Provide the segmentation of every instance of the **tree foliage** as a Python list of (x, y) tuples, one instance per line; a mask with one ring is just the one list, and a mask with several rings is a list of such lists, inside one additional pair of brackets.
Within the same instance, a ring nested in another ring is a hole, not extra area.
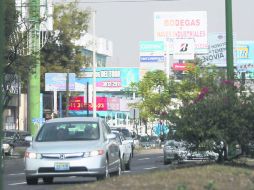
[[(220, 155), (220, 159), (222, 156), (222, 147), (216, 145), (224, 144), (224, 149), (226, 145), (237, 144), (241, 145), (243, 152), (254, 136), (254, 126), (251, 118), (254, 117), (254, 94), (250, 91), (246, 94), (243, 87), (235, 86), (235, 82), (225, 80), (217, 71), (210, 68), (204, 72), (202, 78), (196, 81), (196, 86), (199, 91), (195, 98), (191, 99), (178, 110), (170, 113), (170, 120), (176, 125), (176, 132), (175, 136), (180, 139), (185, 140), (196, 147), (197, 150), (201, 147), (205, 147), (209, 150), (216, 150)], [(188, 73), (193, 76), (197, 76), (197, 72)]]
[(86, 32), (88, 29), (88, 24), (90, 17), (90, 10), (79, 10), (76, 2), (71, 2), (71, 3), (55, 5), (54, 9), (53, 18), (54, 23), (53, 27), (53, 31), (50, 33), (49, 38), (47, 43), (42, 50), (41, 55), (41, 83), (44, 84), (44, 74), (47, 72), (67, 72), (67, 68), (71, 72), (79, 73), (81, 67), (84, 66), (85, 60), (81, 47), (75, 46), (74, 41), (79, 39), (82, 33)]

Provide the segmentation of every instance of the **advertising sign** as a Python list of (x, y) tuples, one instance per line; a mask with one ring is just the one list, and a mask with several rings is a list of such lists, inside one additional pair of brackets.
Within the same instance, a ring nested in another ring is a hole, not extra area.
[[(69, 101), (69, 105), (68, 109), (71, 110), (75, 111), (86, 110), (87, 108), (87, 103), (84, 103), (84, 96), (72, 96), (74, 97), (70, 97)], [(105, 97), (96, 97), (96, 110), (99, 111), (107, 111), (107, 98)], [(88, 106), (88, 110), (91, 111), (93, 110), (93, 106), (92, 103), (89, 103)]]
[(172, 40), (179, 38), (189, 38), (194, 39), (195, 43), (195, 53), (208, 53), (207, 30), (207, 11), (187, 11), (185, 12), (154, 12), (154, 40), (159, 41), (165, 41), (169, 42), (169, 49), (170, 53), (173, 53), (173, 47)]
[(165, 46), (164, 41), (141, 41), (139, 42), (140, 52), (164, 52), (166, 50)]
[(185, 71), (190, 70), (190, 69), (195, 67), (195, 65), (190, 63), (174, 63), (172, 67), (173, 71)]
[[(97, 68), (96, 69), (96, 90), (99, 91), (119, 91), (127, 87), (129, 87), (132, 82), (138, 82), (139, 80), (139, 69), (137, 68), (121, 68), (99, 67)], [(80, 77), (76, 79), (76, 83), (86, 84), (87, 83), (87, 81), (90, 86), (93, 84), (93, 72), (92, 68), (86, 68), (80, 72)]]
[(117, 111), (121, 110), (120, 109), (120, 99), (118, 98), (107, 98), (108, 106), (108, 110)]
[[(67, 73), (45, 73), (45, 91), (66, 91)], [(70, 91), (74, 91), (75, 89), (75, 73), (69, 73), (69, 89)]]
[(140, 56), (140, 62), (164, 62), (165, 61), (165, 57), (163, 56)]
[(190, 60), (194, 59), (194, 51), (195, 47), (194, 40), (192, 39), (175, 39), (174, 42), (174, 46), (173, 57), (174, 59), (183, 60)]
[(224, 33), (212, 33), (208, 35), (209, 49), (209, 50), (208, 54), (198, 55), (198, 58), (200, 58), (203, 64), (206, 65), (212, 64), (217, 66), (220, 67), (226, 67), (226, 34)]
[(244, 72), (246, 73), (245, 77), (247, 78), (245, 79), (253, 79), (254, 73), (254, 41), (237, 41), (234, 53), (235, 53), (236, 60), (235, 63), (238, 72)]

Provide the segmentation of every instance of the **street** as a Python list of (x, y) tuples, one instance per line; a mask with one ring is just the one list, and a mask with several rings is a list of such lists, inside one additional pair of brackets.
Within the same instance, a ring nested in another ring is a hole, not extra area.
[[(4, 182), (4, 190), (17, 190), (22, 189), (31, 190), (29, 189), (38, 190), (51, 190), (63, 187), (71, 186), (77, 184), (81, 184), (93, 182), (95, 181), (95, 178), (73, 177), (54, 178), (53, 184), (45, 184), (40, 180), (38, 185), (27, 185), (25, 179), (24, 170), (23, 159), (19, 158), (14, 158), (12, 159), (6, 159), (4, 164), (5, 170), (3, 178)], [(124, 171), (121, 175), (137, 174), (141, 174), (152, 170), (159, 169), (168, 168), (169, 166), (163, 165), (163, 154), (161, 149), (157, 149), (155, 150), (151, 149), (151, 150), (142, 151), (141, 153), (137, 153), (133, 158), (131, 164), (131, 171)]]

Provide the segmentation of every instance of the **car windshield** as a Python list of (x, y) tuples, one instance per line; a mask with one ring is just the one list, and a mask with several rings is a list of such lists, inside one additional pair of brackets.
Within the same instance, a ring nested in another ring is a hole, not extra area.
[(122, 129), (121, 131), (124, 137), (127, 138), (131, 138), (131, 134), (130, 134), (129, 130), (125, 129)]
[(99, 124), (96, 122), (56, 122), (54, 123), (46, 123), (43, 125), (36, 138), (36, 141), (40, 142), (57, 141), (70, 141), (91, 140), (95, 140), (99, 139)]

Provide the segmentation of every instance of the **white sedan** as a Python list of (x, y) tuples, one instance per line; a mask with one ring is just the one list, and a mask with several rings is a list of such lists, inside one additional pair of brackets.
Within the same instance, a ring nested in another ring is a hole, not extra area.
[(121, 161), (122, 170), (130, 170), (130, 164), (132, 156), (132, 145), (130, 141), (125, 139), (123, 135), (119, 131), (113, 130), (111, 132), (116, 135), (116, 141), (118, 142), (121, 156), (120, 155)]

